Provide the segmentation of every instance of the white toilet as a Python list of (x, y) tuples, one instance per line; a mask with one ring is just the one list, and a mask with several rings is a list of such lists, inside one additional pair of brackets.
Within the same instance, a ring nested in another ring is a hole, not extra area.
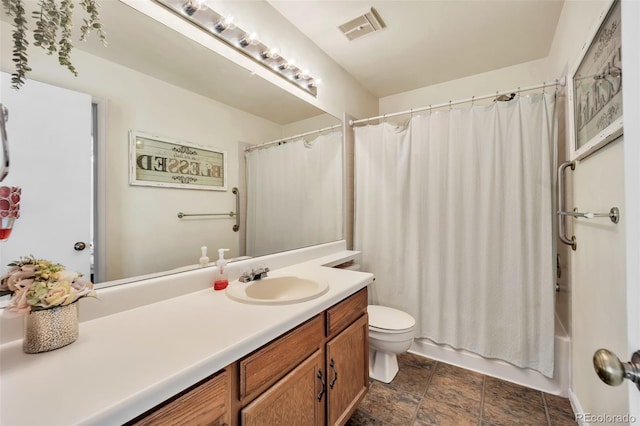
[(377, 305), (369, 305), (367, 309), (369, 317), (369, 374), (371, 378), (386, 383), (390, 383), (398, 372), (397, 354), (407, 351), (410, 347), (415, 335), (415, 319), (407, 313), (393, 308)]

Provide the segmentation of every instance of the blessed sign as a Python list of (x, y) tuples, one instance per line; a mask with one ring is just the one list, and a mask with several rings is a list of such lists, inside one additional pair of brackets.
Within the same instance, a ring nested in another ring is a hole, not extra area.
[(155, 186), (212, 190), (226, 190), (226, 153), (221, 151), (138, 132), (130, 131), (130, 184), (135, 185)]
[(622, 81), (623, 77), (621, 51), (621, 2), (615, 0), (601, 23), (572, 77), (570, 90), (574, 104), (573, 119), (575, 134), (574, 157), (589, 153), (614, 139), (622, 132)]

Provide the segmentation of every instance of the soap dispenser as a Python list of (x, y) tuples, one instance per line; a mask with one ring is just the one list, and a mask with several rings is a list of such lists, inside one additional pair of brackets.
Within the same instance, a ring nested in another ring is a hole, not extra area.
[(202, 246), (201, 249), (201, 256), (199, 260), (199, 266), (202, 267), (207, 267), (210, 262), (210, 260), (208, 256), (207, 255), (207, 248), (206, 246)]
[(224, 257), (224, 252), (229, 251), (229, 249), (218, 249), (219, 257), (216, 263), (217, 269), (216, 273), (216, 277), (214, 281), (214, 290), (221, 290), (225, 289), (228, 285), (228, 276), (226, 268), (227, 261)]

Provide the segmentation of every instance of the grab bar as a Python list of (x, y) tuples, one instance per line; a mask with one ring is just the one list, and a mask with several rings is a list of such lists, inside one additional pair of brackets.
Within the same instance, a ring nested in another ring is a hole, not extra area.
[(180, 219), (185, 217), (208, 216), (227, 216), (236, 218), (236, 222), (232, 228), (234, 232), (238, 231), (240, 227), (240, 223), (239, 212), (240, 208), (239, 191), (237, 187), (232, 188), (232, 192), (236, 197), (236, 212), (231, 211), (227, 213), (188, 213), (178, 212), (176, 216)]
[[(568, 161), (561, 164), (558, 169), (558, 209), (559, 207), (558, 216), (564, 216), (560, 213), (564, 210), (564, 185), (565, 187), (564, 174), (565, 170), (569, 167), (573, 170), (575, 170), (575, 162), (571, 161)], [(563, 217), (558, 217), (558, 235), (560, 240), (565, 244), (571, 246), (572, 250), (576, 251), (577, 245), (575, 236), (567, 238), (565, 234), (565, 222)]]
[(619, 223), (620, 213), (619, 208), (615, 207), (612, 207), (609, 212), (605, 213), (580, 212), (574, 211), (558, 211), (557, 214), (563, 216), (570, 216), (574, 217), (590, 219), (598, 217), (607, 217), (615, 224)]
[(233, 187), (231, 192), (235, 195), (236, 201), (236, 223), (232, 228), (234, 232), (238, 232), (240, 228), (240, 198), (239, 191), (237, 187)]
[(181, 219), (185, 217), (200, 216), (226, 216), (233, 217), (235, 216), (235, 212), (223, 213), (203, 213), (189, 214), (181, 212), (177, 212), (177, 217)]

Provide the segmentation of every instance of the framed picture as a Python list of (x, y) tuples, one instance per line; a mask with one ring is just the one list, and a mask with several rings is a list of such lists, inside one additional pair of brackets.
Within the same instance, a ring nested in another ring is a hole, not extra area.
[(603, 11), (588, 41), (583, 48), (577, 67), (570, 73), (569, 84), (569, 115), (573, 136), (571, 146), (571, 160), (579, 160), (589, 155), (621, 135), (623, 130), (622, 91), (621, 32), (621, 5), (619, 0), (609, 2), (607, 9)]
[(131, 130), (129, 140), (130, 161), (129, 182), (133, 185), (223, 191), (227, 190), (226, 165), (226, 152), (207, 147), (192, 144)]

